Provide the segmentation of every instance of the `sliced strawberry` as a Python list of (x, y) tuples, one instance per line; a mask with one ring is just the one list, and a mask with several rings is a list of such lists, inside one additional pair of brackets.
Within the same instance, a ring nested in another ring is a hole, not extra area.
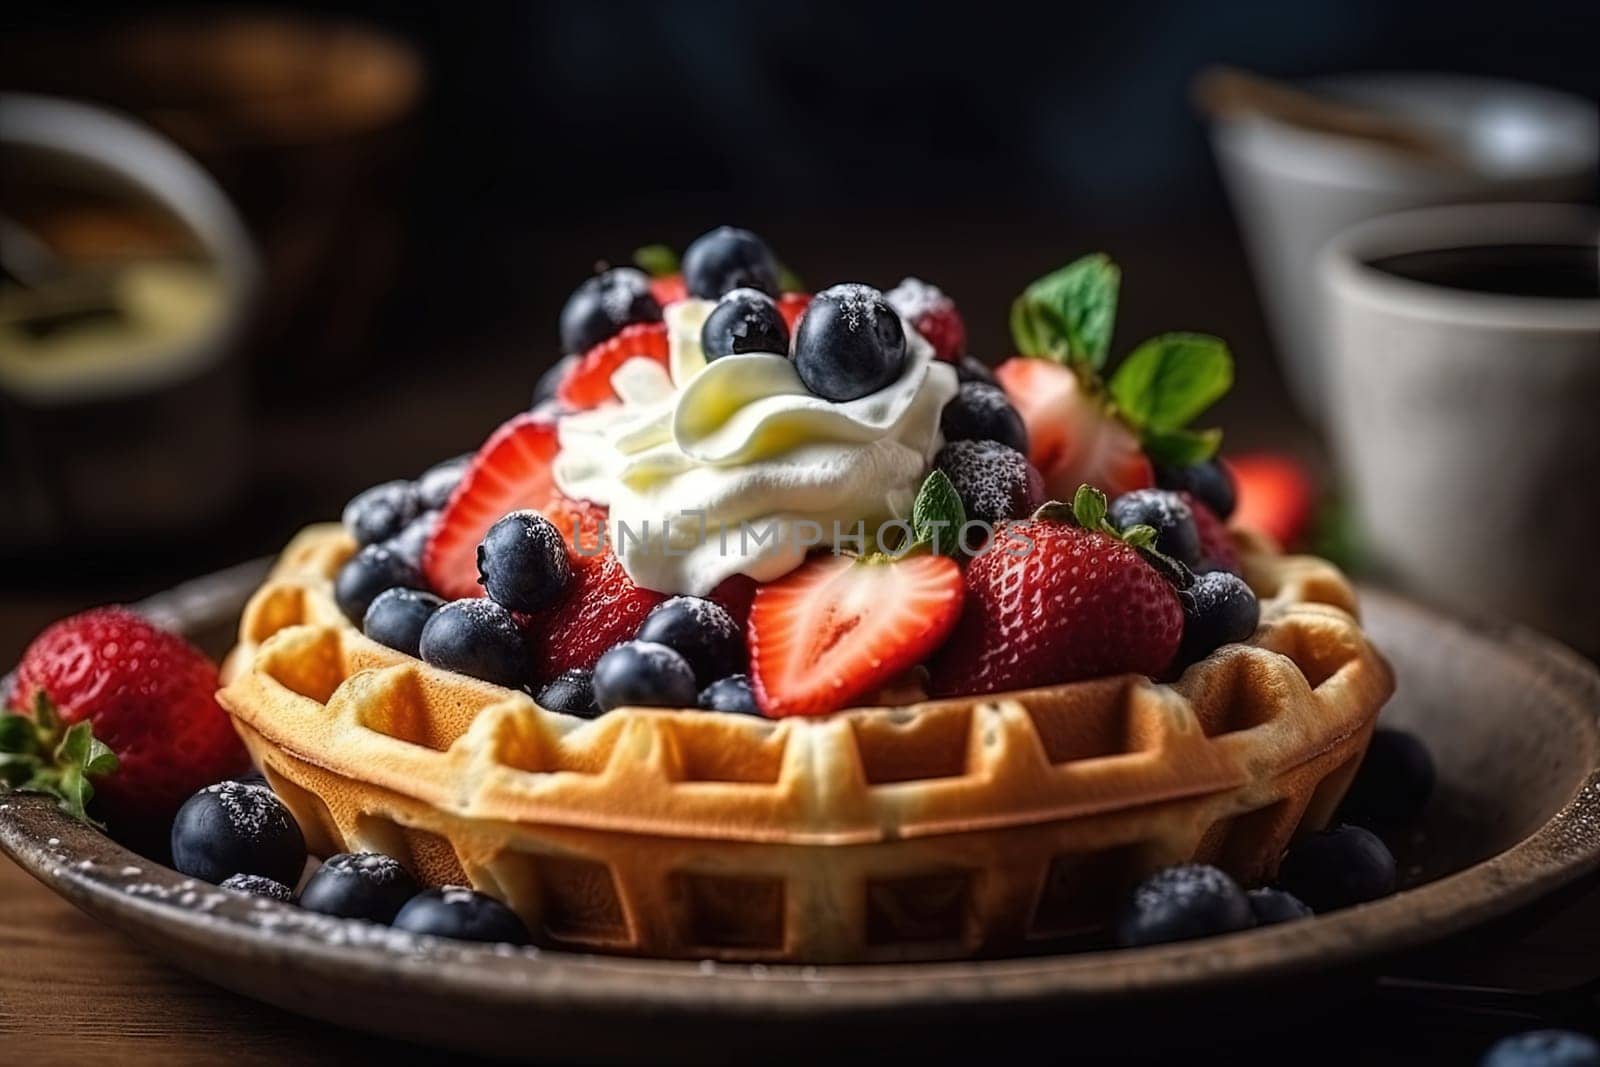
[(799, 318), (809, 304), (813, 294), (801, 292), (783, 292), (777, 301), (779, 310), (792, 337), (795, 331)]
[(1231, 521), (1236, 527), (1253, 529), (1265, 534), (1284, 547), (1295, 547), (1308, 529), (1314, 508), (1316, 492), (1312, 477), (1299, 462), (1285, 455), (1268, 453), (1234, 455), (1223, 461), (1234, 476), (1238, 502)]
[(618, 399), (611, 385), (611, 377), (628, 359), (638, 357), (653, 359), (665, 367), (669, 358), (668, 330), (664, 322), (634, 323), (625, 327), (616, 335), (588, 350), (570, 370), (557, 389), (557, 397), (568, 410), (584, 410)]
[[(528, 508), (538, 511), (555, 524), (569, 544), (593, 551), (606, 516), (604, 509), (585, 501), (575, 501), (559, 493), (549, 468), (559, 448), (554, 421), (526, 412), (500, 426), (473, 457), (464, 476), (446, 505), (422, 554), (422, 569), (434, 591), (448, 599), (481, 596), (476, 557), (477, 548), (491, 525), (513, 510)], [(574, 560), (581, 565), (587, 557), (574, 552)]]
[(594, 556), (575, 572), (575, 579), (553, 611), (524, 619), (535, 680), (543, 684), (568, 669), (591, 670), (602, 653), (619, 642), (631, 639), (651, 609), (666, 599), (666, 595), (636, 586), (625, 572), (618, 558), (608, 549)]
[(1186, 490), (1178, 494), (1191, 508), (1199, 536), (1200, 548), (1201, 570), (1225, 570), (1238, 574), (1240, 570), (1239, 560), (1226, 525), (1206, 504)]
[(925, 555), (890, 561), (863, 561), (832, 555), (817, 557), (785, 577), (761, 587), (756, 594), (748, 627), (753, 687), (762, 710), (770, 717), (828, 714), (873, 691), (930, 654), (945, 640), (959, 618), (963, 596), (961, 569), (948, 557)]
[(649, 283), (650, 290), (659, 305), (664, 308), (668, 305), (686, 299), (688, 292), (681, 272), (653, 277)]
[(1079, 485), (1088, 484), (1101, 489), (1110, 497), (1154, 485), (1154, 471), (1134, 432), (1085, 392), (1076, 374), (1062, 365), (1040, 358), (1012, 357), (995, 369), (996, 378), (1023, 420), (1029, 434), (1029, 459), (1043, 476), (1047, 498), (1070, 502)]

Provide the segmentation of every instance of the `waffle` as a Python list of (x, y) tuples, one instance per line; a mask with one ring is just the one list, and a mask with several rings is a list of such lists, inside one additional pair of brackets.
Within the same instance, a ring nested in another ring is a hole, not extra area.
[(691, 710), (619, 709), (590, 722), (539, 708), (528, 695), (437, 669), (366, 639), (334, 606), (331, 579), (356, 546), (337, 525), (301, 532), (246, 608), (220, 698), (269, 781), (297, 816), (314, 853), (377, 850), (405, 861), (426, 884), (468, 883), (509, 903), (544, 945), (661, 957), (806, 962), (930, 959), (1023, 951), (1037, 944), (1094, 935), (1123, 893), (1147, 872), (1180, 861), (1214, 862), (1248, 883), (1271, 876), (1291, 835), (1325, 824), (1354, 774), (1393, 676), (1355, 622), (1355, 595), (1337, 569), (1315, 558), (1276, 555), (1263, 543), (1240, 538), (1246, 578), (1262, 598), (1262, 624), (1250, 644), (1224, 647), (1168, 685), (1131, 675), (988, 696), (854, 709), (824, 718), (772, 720)]

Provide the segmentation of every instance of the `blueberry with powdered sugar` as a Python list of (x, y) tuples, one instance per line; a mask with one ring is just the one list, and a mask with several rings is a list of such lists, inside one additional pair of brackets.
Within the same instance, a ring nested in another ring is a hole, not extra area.
[(947, 403), (941, 414), (940, 430), (945, 440), (993, 440), (1026, 455), (1029, 443), (1026, 427), (1020, 415), (1000, 388), (980, 382), (965, 382), (960, 385), (956, 396)]
[(520, 688), (527, 682), (530, 671), (530, 657), (524, 638), (509, 610), (487, 598), (469, 598), (450, 602), (437, 609), (426, 622), (419, 639), (419, 656), (431, 665), (511, 688)]
[(426, 583), (418, 567), (389, 544), (367, 545), (342, 566), (335, 577), (334, 592), (336, 603), (350, 621), (360, 626), (369, 607), (379, 594), (388, 589), (397, 587), (422, 588)]
[(543, 687), (537, 695), (536, 702), (545, 709), (587, 719), (593, 719), (599, 715), (600, 711), (595, 699), (591, 672), (580, 668), (572, 668), (563, 672)]
[(290, 887), (274, 879), (252, 874), (237, 874), (229, 877), (220, 883), (222, 888), (286, 903), (294, 903), (294, 893)]
[(403, 906), (393, 920), (393, 927), (413, 933), (478, 942), (525, 945), (529, 940), (527, 928), (513, 911), (494, 898), (464, 887), (448, 886), (423, 890)]
[(596, 701), (602, 712), (625, 706), (662, 707), (695, 707), (698, 694), (693, 668), (676, 650), (655, 642), (635, 640), (613, 646), (600, 657), (592, 673)]
[(423, 512), (396, 536), (383, 543), (384, 546), (414, 567), (420, 568), (423, 554), (427, 544), (437, 526), (441, 512), (434, 510)]
[(257, 875), (290, 885), (297, 882), (307, 854), (303, 836), (291, 813), (268, 788), (229, 780), (205, 787), (188, 799), (176, 814), (171, 831), (171, 848), (174, 868), (187, 875), (216, 884), (238, 874)]
[(418, 477), (415, 483), (416, 494), (421, 508), (434, 511), (444, 508), (466, 471), (473, 456), (469, 453), (443, 461), (429, 468)]
[(830, 401), (851, 401), (878, 391), (900, 378), (908, 357), (908, 343), (903, 323), (878, 290), (862, 284), (846, 283), (827, 288), (814, 296), (799, 324), (794, 345), (795, 367), (808, 390)]
[(426, 592), (412, 589), (392, 588), (381, 593), (370, 605), (363, 619), (362, 630), (366, 636), (388, 647), (414, 657), (420, 656), (421, 634), (427, 622), (444, 603), (443, 599)]
[(638, 629), (636, 637), (642, 641), (659, 643), (677, 651), (693, 668), (697, 685), (704, 687), (717, 679), (744, 669), (747, 657), (742, 632), (730, 613), (714, 600), (690, 596), (676, 596), (654, 607)]
[(935, 456), (934, 467), (944, 472), (961, 500), (968, 520), (994, 525), (1005, 520), (1026, 518), (1043, 503), (1043, 483), (1040, 475), (1023, 454), (999, 442), (959, 440), (946, 444)]
[(398, 861), (382, 853), (340, 853), (327, 859), (308, 879), (300, 895), (300, 907), (310, 911), (338, 917), (359, 919), (388, 924), (420, 888), (413, 877)]
[(636, 268), (623, 267), (610, 269), (589, 278), (579, 285), (569, 297), (560, 314), (559, 328), (562, 351), (569, 354), (582, 353), (620, 332), (624, 327), (636, 323), (661, 321), (661, 307), (651, 292), (648, 277)]
[(740, 288), (727, 293), (706, 318), (701, 331), (702, 352), (708, 362), (730, 355), (755, 352), (787, 355), (789, 348), (789, 332), (784, 317), (771, 297), (756, 289)]
[(772, 251), (761, 238), (747, 230), (723, 225), (699, 237), (686, 248), (682, 261), (682, 272), (688, 295), (702, 299), (717, 300), (734, 289), (751, 288), (773, 296), (779, 292), (779, 269)]
[(342, 522), (346, 530), (363, 546), (385, 541), (399, 534), (423, 509), (416, 487), (412, 482), (403, 479), (382, 483), (361, 492), (347, 504), (342, 514)]
[(763, 715), (748, 676), (744, 674), (736, 674), (719, 679), (703, 689), (699, 696), (699, 707), (705, 710), (757, 716)]

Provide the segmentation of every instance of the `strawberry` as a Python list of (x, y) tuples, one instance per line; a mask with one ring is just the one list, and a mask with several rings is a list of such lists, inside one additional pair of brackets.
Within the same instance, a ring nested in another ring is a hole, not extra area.
[[(605, 520), (605, 510), (589, 502), (572, 500), (559, 492), (549, 468), (559, 448), (554, 421), (526, 412), (499, 427), (468, 463), (467, 470), (438, 519), (422, 554), (422, 570), (433, 590), (448, 599), (482, 596), (478, 575), (477, 548), (491, 525), (510, 512), (527, 507), (538, 511), (556, 525), (565, 540), (591, 550), (599, 541), (599, 530)], [(590, 557), (574, 552), (574, 562), (581, 564)]]
[(593, 556), (577, 571), (564, 596), (547, 614), (523, 618), (536, 681), (542, 684), (570, 669), (592, 670), (600, 655), (617, 643), (632, 638), (649, 611), (667, 598), (664, 594), (635, 586), (614, 554), (608, 549)]
[(762, 586), (756, 593), (748, 626), (752, 684), (760, 707), (770, 717), (825, 715), (875, 691), (934, 651), (950, 633), (962, 609), (961, 569), (947, 556), (917, 555), (894, 560), (881, 556), (858, 559), (833, 555), (816, 557), (785, 577)]
[(686, 285), (680, 271), (651, 278), (649, 285), (651, 293), (662, 308), (685, 299), (687, 295)]
[(785, 292), (780, 295), (777, 302), (779, 311), (783, 317), (791, 337), (794, 335), (799, 319), (812, 299), (812, 294), (803, 292)]
[(755, 595), (761, 584), (744, 574), (735, 574), (721, 581), (711, 592), (708, 598), (718, 603), (733, 617), (742, 633), (745, 629)]
[[(1068, 521), (1061, 505), (1050, 505), (1033, 519), (1001, 525), (991, 545), (970, 562), (965, 575), (966, 607), (954, 634), (932, 665), (933, 691), (939, 695), (968, 695), (1050, 685), (1130, 672), (1154, 676), (1164, 672), (1178, 650), (1185, 619), (1176, 589), (1131, 545), (1113, 534), (1104, 523), (1104, 497), (1085, 489), (1074, 500), (1079, 522)], [(1098, 518), (1085, 512), (1078, 502), (1098, 496)]]
[(891, 306), (933, 346), (936, 358), (949, 362), (957, 362), (966, 352), (967, 337), (965, 325), (953, 301), (937, 287), (919, 279), (908, 277), (885, 295)]
[(10, 707), (30, 720), (36, 737), (31, 742), (16, 715), (0, 719), (0, 780), (10, 781), (20, 768), (30, 771), (30, 780), (11, 783), (54, 791), (73, 814), (83, 816), (83, 803), (96, 794), (119, 825), (168, 818), (197, 790), (246, 769), (249, 759), (230, 721), (214, 697), (219, 685), (217, 667), (191, 644), (123, 607), (94, 609), (51, 625), (28, 646), (18, 667), (9, 700)]
[(1078, 376), (1071, 369), (1046, 359), (1013, 357), (996, 368), (995, 375), (1028, 430), (1029, 458), (1044, 479), (1047, 498), (1069, 499), (1081, 483), (1094, 486), (1112, 497), (1154, 485), (1154, 470), (1134, 432), (1085, 390)]
[(669, 357), (668, 331), (664, 322), (651, 322), (626, 325), (620, 332), (586, 351), (567, 373), (557, 389), (557, 399), (569, 410), (585, 410), (618, 399), (611, 385), (612, 375), (630, 358), (641, 357), (655, 360), (666, 367)]
[(1310, 526), (1315, 499), (1315, 487), (1309, 474), (1299, 462), (1285, 455), (1266, 453), (1232, 455), (1225, 463), (1235, 479), (1238, 503), (1231, 520), (1235, 526), (1253, 529), (1268, 536), (1282, 546), (1295, 547)]
[(1240, 572), (1239, 560), (1226, 524), (1203, 502), (1186, 490), (1178, 494), (1190, 506), (1199, 535), (1201, 570), (1225, 570), (1236, 574)]

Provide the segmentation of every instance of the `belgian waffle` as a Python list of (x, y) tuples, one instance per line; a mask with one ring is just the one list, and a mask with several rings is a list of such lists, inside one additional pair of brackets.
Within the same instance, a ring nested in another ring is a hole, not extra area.
[(806, 962), (940, 958), (1009, 951), (1095, 929), (1132, 882), (1160, 866), (1190, 860), (1216, 863), (1247, 883), (1270, 876), (1294, 833), (1323, 826), (1345, 791), (1393, 683), (1390, 669), (1360, 631), (1352, 588), (1332, 565), (1240, 537), (1245, 576), (1262, 600), (1262, 624), (1249, 644), (1226, 646), (1166, 685), (1128, 675), (984, 697), (854, 709), (824, 718), (772, 721), (692, 710), (620, 709), (590, 722), (539, 708), (528, 695), (437, 669), (366, 639), (334, 606), (331, 579), (357, 546), (337, 525), (302, 531), (246, 608), (220, 697), (264, 773), (298, 818), (314, 853), (375, 849), (403, 860), (428, 884), (467, 883), (507, 901), (546, 945), (664, 957)]

